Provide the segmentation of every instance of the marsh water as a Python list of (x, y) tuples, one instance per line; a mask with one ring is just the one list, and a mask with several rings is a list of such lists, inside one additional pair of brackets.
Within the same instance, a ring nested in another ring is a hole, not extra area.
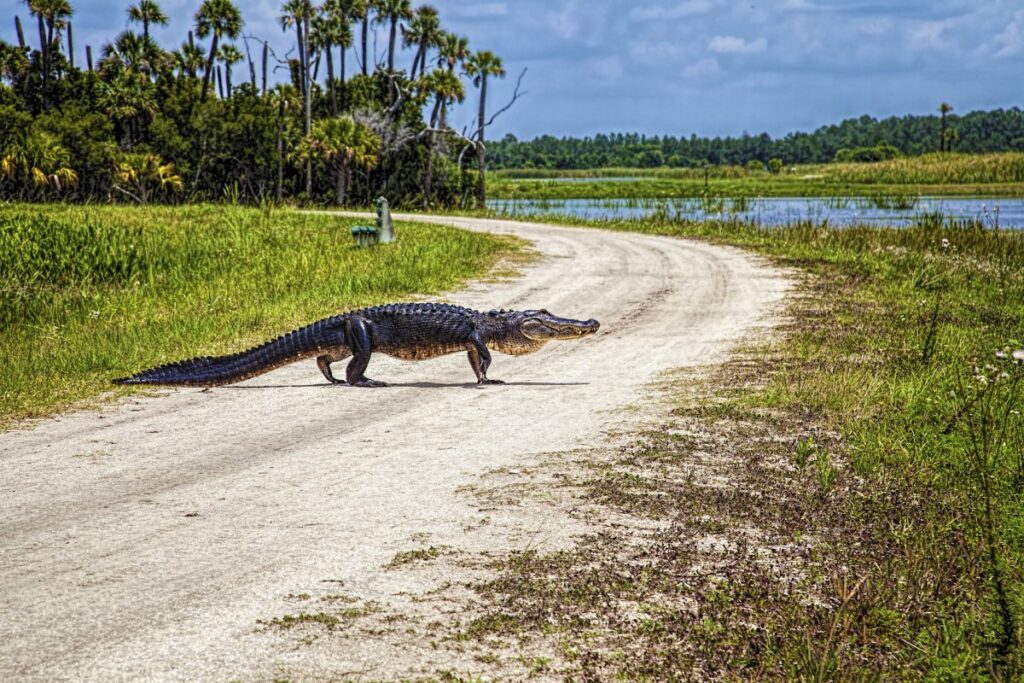
[(594, 220), (641, 218), (737, 219), (754, 221), (763, 225), (776, 226), (804, 220), (827, 222), (832, 225), (874, 224), (893, 226), (908, 226), (918, 222), (975, 221), (986, 227), (1024, 229), (1024, 198), (889, 197), (800, 197), (722, 198), (631, 199), (578, 199), (556, 200), (532, 199), (492, 200), (487, 203), (491, 209), (508, 216), (526, 217), (547, 214), (559, 214)]

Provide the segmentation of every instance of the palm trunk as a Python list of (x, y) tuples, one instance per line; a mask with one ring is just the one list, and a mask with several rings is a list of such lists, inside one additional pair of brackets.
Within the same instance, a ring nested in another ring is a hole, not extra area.
[(213, 64), (216, 53), (219, 35), (214, 31), (210, 50), (205, 69), (201, 93), (201, 102), (205, 102), (207, 97), (209, 82), (213, 72)]
[(73, 37), (73, 32), (72, 23), (68, 20), (67, 29), (68, 53), (69, 68), (74, 69), (74, 60)]
[(284, 110), (285, 104), (283, 98), (279, 103), (279, 120), (277, 145), (278, 163), (277, 203), (281, 204), (283, 200), (283, 173), (284, 163), (283, 144), (284, 122)]
[(224, 94), (222, 71), (221, 67), (217, 65), (216, 70), (217, 89), (220, 99), (225, 99)]
[(339, 80), (341, 85), (343, 86), (345, 82), (346, 74), (346, 50), (345, 46), (342, 46), (339, 53), (339, 59), (340, 57), (339, 66)]
[(49, 69), (48, 65), (49, 59), (48, 55), (49, 51), (46, 36), (43, 17), (39, 14), (38, 18), (38, 28), (40, 44), (40, 50), (43, 73), (43, 99), (44, 109), (49, 107), (47, 104), (48, 100), (47, 96), (49, 76)]
[[(309, 18), (308, 13), (305, 13), (302, 19), (303, 25), (304, 52), (306, 56), (306, 62), (303, 71), (303, 77), (306, 85), (305, 90), (305, 135), (309, 137), (311, 130), (311, 85), (309, 82), (309, 45), (308, 41), (309, 37)], [(306, 166), (306, 191), (307, 201), (312, 197), (312, 159), (308, 159)]]
[(243, 40), (245, 46), (247, 63), (249, 68), (250, 78), (251, 85), (254, 91), (257, 89), (256, 73), (254, 61), (252, 60), (249, 45), (247, 40)]
[(14, 19), (17, 36), (18, 40), (19, 48), (23, 50), (25, 49), (26, 45), (23, 29), (19, 16), (15, 16)]
[(296, 17), (296, 22), (297, 44), (299, 52), (299, 58), (301, 70), (300, 83), (300, 88), (304, 96), (307, 88), (306, 85), (307, 71), (305, 67), (306, 63), (306, 58), (304, 37), (301, 18)]
[(230, 99), (232, 94), (232, 83), (231, 74), (232, 74), (230, 65), (225, 65), (226, 87), (227, 98)]
[(485, 73), (481, 75), (481, 87), (479, 107), (478, 134), (477, 146), (478, 168), (479, 177), (478, 180), (478, 194), (479, 208), (483, 209), (485, 207), (486, 199), (485, 176), (486, 166), (484, 141), (485, 125), (485, 108), (487, 84), (487, 78)]
[(325, 47), (327, 70), (327, 76), (329, 96), (332, 115), (337, 115), (337, 102), (334, 79), (333, 58), (330, 43)]
[(946, 124), (946, 112), (942, 110), (941, 115), (940, 138), (939, 152), (947, 151), (945, 149), (946, 142), (945, 138)]
[(417, 70), (419, 66), (421, 58), (423, 55), (423, 46), (422, 41), (418, 48), (411, 67), (409, 74), (409, 79), (414, 79), (416, 76)]
[(93, 67), (92, 52), (91, 45), (86, 44), (86, 52), (87, 68), (89, 72), (93, 72)]
[(265, 96), (267, 92), (267, 80), (268, 58), (268, 47), (267, 43), (264, 43), (262, 57), (262, 94)]
[(362, 71), (363, 75), (368, 75), (367, 58), (367, 46), (368, 34), (369, 14), (369, 10), (367, 9), (363, 16), (361, 41), (362, 45)]
[(316, 83), (318, 79), (319, 70), (323, 55), (321, 51), (317, 51), (315, 59), (312, 63), (312, 76), (309, 83)]
[(397, 18), (392, 18), (390, 26), (388, 62), (388, 69), (390, 73), (394, 73), (394, 58), (396, 38)]

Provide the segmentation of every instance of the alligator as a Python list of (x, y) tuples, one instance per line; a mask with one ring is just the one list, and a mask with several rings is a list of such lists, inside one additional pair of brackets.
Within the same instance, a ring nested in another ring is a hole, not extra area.
[[(465, 350), (479, 384), (500, 384), (504, 382), (486, 377), (491, 361), (489, 347), (506, 354), (523, 355), (536, 351), (552, 340), (577, 338), (595, 333), (600, 328), (597, 320), (575, 320), (558, 317), (545, 310), (492, 310), (486, 313), (458, 306), (438, 303), (400, 303), (364, 308), (322, 319), (253, 348), (235, 354), (215, 357), (205, 356), (158, 366), (125, 378), (113, 380), (117, 384), (138, 384), (215, 386), (242, 381), (304, 358), (315, 357), (319, 369), (330, 383), (364, 387), (384, 387), (386, 383), (368, 378), (365, 374), (372, 353), (377, 352), (405, 360), (423, 360)], [(350, 358), (343, 381), (334, 377), (330, 364)]]

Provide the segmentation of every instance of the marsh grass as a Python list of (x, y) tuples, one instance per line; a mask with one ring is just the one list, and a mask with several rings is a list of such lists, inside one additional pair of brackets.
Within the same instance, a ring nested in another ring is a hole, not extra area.
[[(1024, 152), (991, 154), (936, 154), (900, 158), (882, 162), (791, 166), (779, 175), (732, 166), (709, 166), (707, 183), (702, 168), (626, 169), (605, 169), (562, 171), (532, 169), (499, 171), (488, 176), (488, 196), (497, 199), (642, 199), (728, 197), (854, 197), (877, 198), (879, 208), (901, 208), (921, 196), (973, 196), (1024, 197)], [(589, 182), (563, 182), (567, 179), (588, 178)]]
[(147, 208), (9, 205), (0, 207), (0, 425), (21, 417), (42, 415), (111, 389), (109, 380), (152, 365), (193, 356), (237, 351), (322, 317), (356, 307), (446, 291), (470, 277), (484, 276), (499, 258), (519, 248), (517, 240), (467, 232), (443, 226), (400, 224), (401, 239), (393, 246), (356, 249), (349, 234), (353, 219), (280, 210), (226, 206), (151, 207)]
[[(603, 680), (685, 680), (693, 678), (820, 680), (1021, 680), (1024, 645), (1024, 235), (972, 223), (924, 222), (903, 230), (866, 227), (835, 229), (809, 222), (769, 230), (739, 221), (623, 221), (600, 224), (607, 228), (712, 240), (750, 248), (803, 276), (778, 343), (742, 356), (736, 370), (723, 369), (711, 382), (710, 397), (695, 402), (682, 398), (692, 387), (680, 386), (680, 406), (660, 431), (698, 434), (697, 444), (642, 434), (618, 462), (603, 466), (581, 487), (591, 501), (623, 514), (664, 521), (663, 532), (589, 537), (568, 551), (511, 555), (499, 565), (499, 578), (478, 587), (504, 619), (485, 625), (507, 636), (555, 637), (572, 676)], [(718, 451), (736, 461), (728, 488), (702, 486), (687, 476), (686, 465)], [(724, 534), (733, 544), (717, 560), (693, 542), (703, 533)], [(760, 530), (753, 543), (745, 529)]]

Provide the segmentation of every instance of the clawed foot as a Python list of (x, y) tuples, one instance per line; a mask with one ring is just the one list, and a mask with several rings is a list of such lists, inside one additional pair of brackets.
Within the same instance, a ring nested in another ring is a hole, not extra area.
[(488, 379), (479, 380), (478, 384), (493, 385), (501, 385), (506, 383), (502, 380), (492, 379)]
[(377, 388), (390, 386), (387, 383), (370, 379), (368, 378), (363, 378), (352, 383), (352, 386), (356, 387), (367, 388)]
[(328, 381), (333, 385), (348, 385), (347, 381), (331, 377), (332, 378), (328, 378)]

